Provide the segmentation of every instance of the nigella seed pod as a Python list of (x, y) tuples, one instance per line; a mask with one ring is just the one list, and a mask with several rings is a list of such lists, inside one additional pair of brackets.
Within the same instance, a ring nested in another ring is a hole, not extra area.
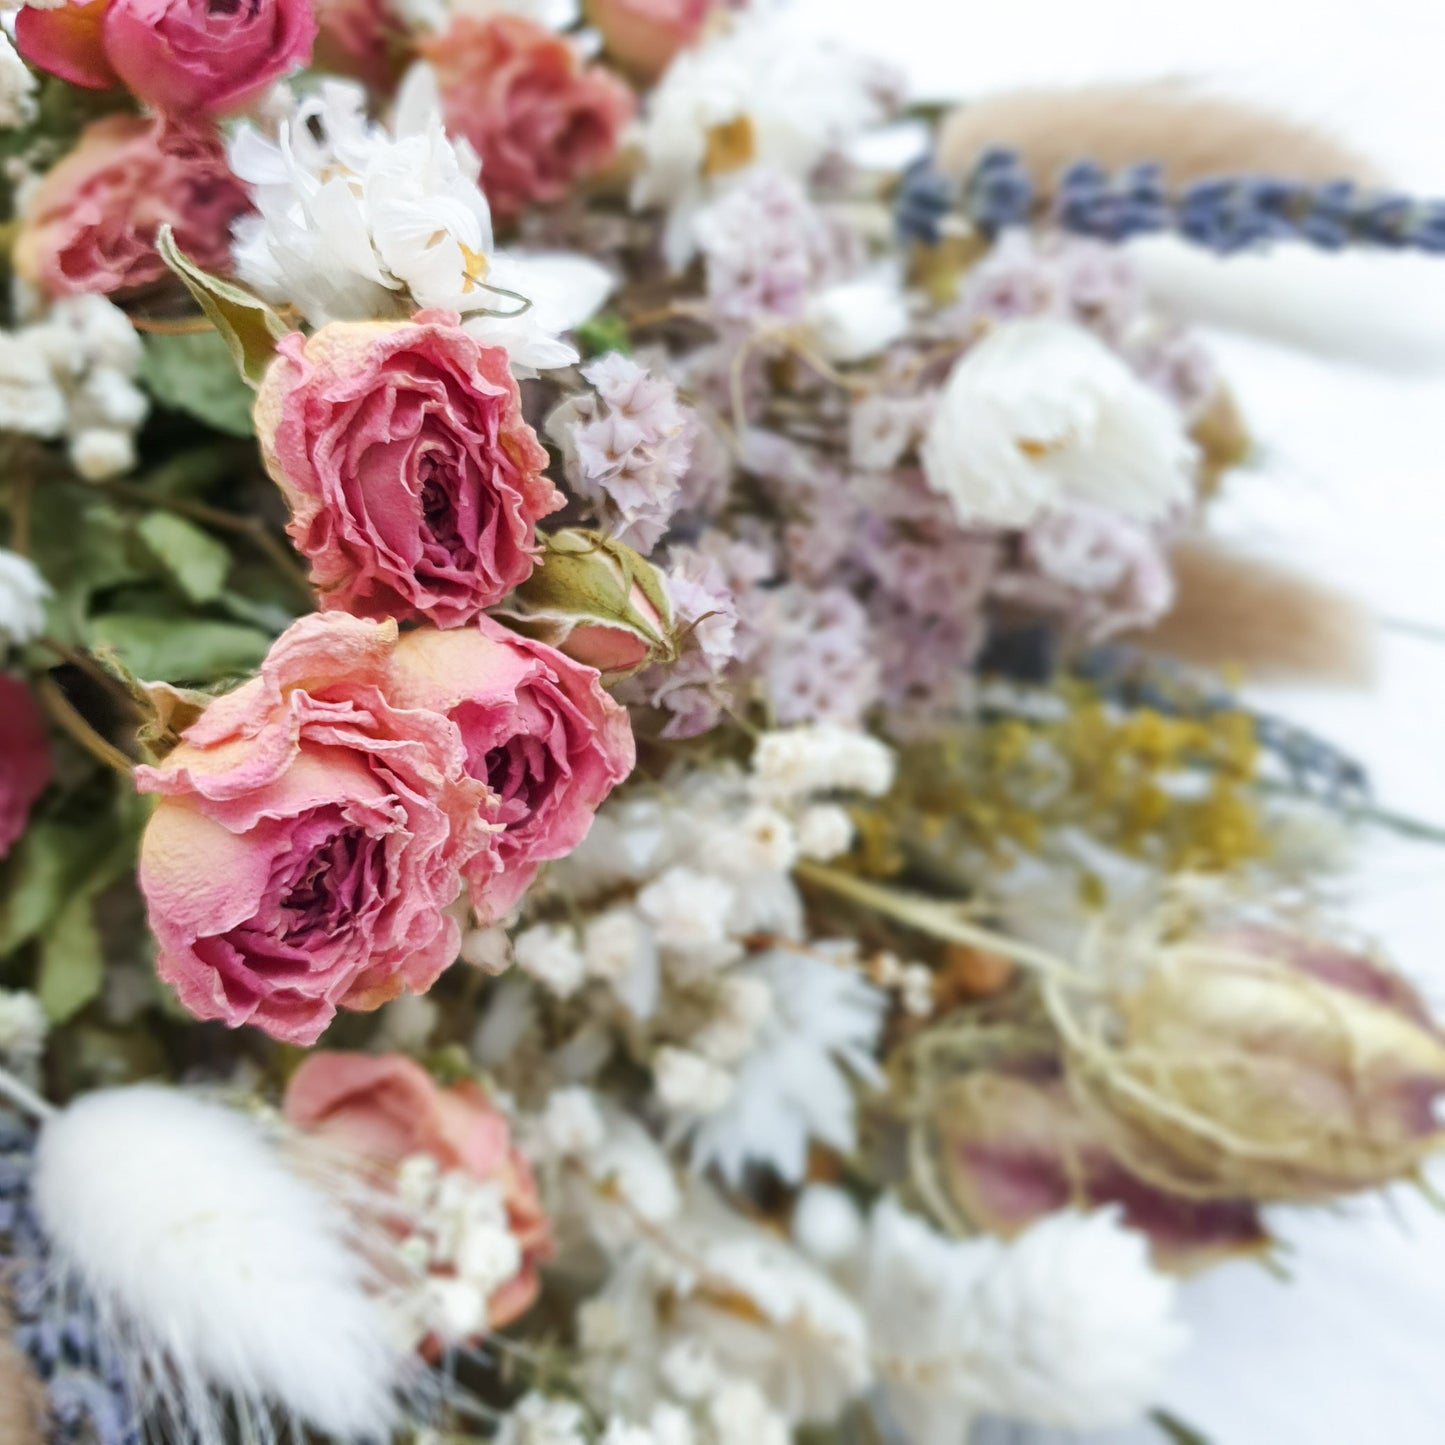
[(1050, 1007), (1065, 1039), (1068, 1073), (1079, 1097), (1119, 1127), (1117, 1150), (1131, 1169), (1164, 1189), (1202, 1199), (1241, 1198), (1311, 1202), (1409, 1177), (1445, 1137), (1436, 1115), (1445, 1086), (1445, 1038), (1410, 984), (1382, 962), (1365, 953), (1274, 927), (1253, 925), (1196, 933), (1161, 947), (1140, 980), (1105, 1003), (1082, 1004), (1053, 992)]

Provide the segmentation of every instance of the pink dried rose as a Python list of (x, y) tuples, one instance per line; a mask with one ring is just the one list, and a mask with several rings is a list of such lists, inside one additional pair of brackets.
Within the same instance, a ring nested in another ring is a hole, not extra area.
[(700, 36), (709, 16), (720, 7), (719, 0), (587, 0), (587, 17), (601, 34), (608, 54), (645, 80), (656, 79), (679, 51), (694, 43)]
[(402, 705), (446, 714), (461, 732), (469, 773), (486, 783), (493, 796), (485, 816), (503, 828), (475, 860), (469, 874), (474, 906), (486, 921), (501, 917), (519, 900), (543, 862), (565, 856), (582, 841), (602, 800), (631, 772), (636, 754), (628, 713), (603, 691), (597, 671), (483, 617), (474, 628), (443, 633), (425, 629), (405, 635), (396, 651), (393, 695)]
[(151, 107), (174, 116), (223, 114), (241, 108), (273, 81), (309, 63), (317, 28), (308, 0), (249, 0), (245, 5), (213, 0), (94, 0), (87, 5), (23, 11), (16, 28), (20, 52), (36, 66), (83, 86), (102, 88), (121, 82)]
[(315, 15), (318, 27), (314, 63), (316, 69), (355, 77), (374, 89), (386, 93), (394, 89), (409, 42), (403, 29), (386, 0), (315, 0)]
[(447, 311), (421, 311), (409, 322), (331, 323), (307, 339), (298, 332), (283, 338), (256, 400), (256, 427), (266, 464), (291, 507), (290, 536), (309, 562), (322, 607), (370, 617), (422, 618), (444, 628), (466, 624), (526, 579), (534, 569), (535, 521), (562, 506), (565, 500), (543, 473), (549, 455), (522, 416), (519, 393), (504, 350), (478, 344)]
[(29, 688), (22, 680), (8, 674), (0, 674), (0, 857), (6, 856), (25, 828), (32, 808), (51, 779), (51, 765), (45, 723)]
[(488, 790), (467, 773), (461, 738), (444, 716), (402, 709), (386, 695), (398, 628), (340, 615), (312, 616), (297, 621), (274, 644), (257, 677), (211, 704), (160, 766), (137, 769), (137, 787), (160, 798), (142, 843), (139, 878), (158, 946), (158, 971), (195, 1015), (237, 1026), (249, 1023), (282, 1040), (309, 1046), (341, 1007), (369, 1011), (406, 990), (425, 991), (458, 954), (458, 924), (443, 912), (459, 895), (462, 878), (488, 843)]
[(446, 31), (423, 44), (422, 53), (436, 68), (447, 130), (468, 140), (482, 159), (481, 183), (495, 214), (510, 218), (529, 203), (560, 201), (577, 181), (607, 168), (618, 152), (621, 131), (636, 110), (631, 89), (601, 66), (586, 66), (570, 41), (517, 14), (501, 13), (485, 17), (457, 16)]
[(551, 1233), (529, 1164), (512, 1143), (507, 1121), (476, 1085), (468, 1082), (442, 1088), (417, 1063), (398, 1055), (374, 1057), (354, 1053), (318, 1052), (305, 1059), (289, 1081), (283, 1107), (287, 1121), (305, 1132), (383, 1166), (393, 1167), (420, 1155), (432, 1158), (444, 1172), (456, 1171), (501, 1187), (510, 1231), (521, 1249), (522, 1263), (516, 1275), (488, 1298), (488, 1325), (495, 1330), (512, 1322), (533, 1303), (539, 1290), (538, 1265), (552, 1255)]
[(93, 122), (82, 131), (77, 147), (48, 173), (26, 206), (14, 252), (15, 270), (26, 280), (55, 296), (91, 292), (121, 297), (170, 275), (154, 246), (161, 224), (171, 225), (180, 249), (206, 270), (225, 271), (230, 265), (230, 223), (251, 206), (245, 189), (229, 170), (221, 141), (213, 128), (117, 113)]

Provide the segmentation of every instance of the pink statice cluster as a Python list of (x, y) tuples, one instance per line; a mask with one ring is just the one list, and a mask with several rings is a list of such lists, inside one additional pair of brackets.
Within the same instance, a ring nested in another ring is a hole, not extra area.
[(645, 555), (651, 552), (682, 500), (682, 481), (688, 472), (696, 423), (688, 411), (678, 403), (675, 385), (619, 353), (612, 353), (583, 368), (582, 374), (595, 390), (579, 393), (566, 401), (549, 417), (546, 430), (562, 451), (566, 476), (574, 495), (591, 505), (604, 532)]

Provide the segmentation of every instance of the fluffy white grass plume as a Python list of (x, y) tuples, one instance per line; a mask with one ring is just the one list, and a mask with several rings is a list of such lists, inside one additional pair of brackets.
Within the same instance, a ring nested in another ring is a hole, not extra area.
[(103, 1328), (124, 1342), (151, 1410), (181, 1439), (209, 1445), (222, 1439), (222, 1420), (228, 1401), (265, 1431), (268, 1417), (300, 1424), (345, 1442), (389, 1439), (413, 1365), (406, 1345), (395, 1341), (383, 1306), (369, 1286), (367, 1265), (348, 1243), (348, 1222), (341, 1208), (290, 1170), (259, 1121), (179, 1090), (140, 1086), (86, 1095), (45, 1123), (36, 1154), (32, 1197), (59, 1272), (57, 1288), (81, 1288), (94, 1298)]
[(1376, 625), (1358, 601), (1320, 582), (1263, 559), (1241, 555), (1215, 543), (1193, 538), (1176, 546), (1169, 555), (1176, 582), (1176, 598), (1171, 610), (1155, 626), (1131, 639), (1152, 651), (1201, 666), (1236, 668), (1253, 682), (1316, 682), (1359, 687), (1372, 682), (1376, 661)]
[(947, 380), (921, 456), (929, 485), (949, 499), (962, 524), (1025, 527), (1050, 508), (1069, 501), (1089, 503), (1140, 521), (1157, 520), (1191, 497), (1196, 452), (1171, 405), (1137, 378), (1116, 355), (1084, 329), (1061, 321), (1033, 319), (1002, 324), (962, 357)]
[(1362, 182), (1377, 180), (1376, 167), (1325, 132), (1246, 101), (1204, 94), (1179, 84), (1149, 82), (1004, 92), (958, 109), (943, 126), (938, 140), (938, 161), (946, 172), (962, 175), (991, 147), (1016, 149), (1040, 185), (1048, 186), (1067, 165), (1084, 158), (1113, 170), (1145, 162), (1161, 163), (1171, 185), (1232, 173), (1270, 173), (1316, 183), (1348, 178)]

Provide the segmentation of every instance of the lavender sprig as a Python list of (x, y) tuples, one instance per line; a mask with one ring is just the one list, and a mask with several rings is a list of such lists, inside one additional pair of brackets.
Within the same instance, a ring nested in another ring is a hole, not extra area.
[(45, 1389), (49, 1410), (48, 1445), (142, 1445), (141, 1431), (119, 1354), (100, 1327), (94, 1308), (82, 1295), (58, 1293), (51, 1284), (47, 1243), (30, 1201), (33, 1133), (12, 1114), (0, 1108), (0, 1287), (8, 1296), (14, 1317), (15, 1341), (29, 1357)]
[(1140, 235), (1170, 233), (1225, 256), (1287, 240), (1330, 251), (1356, 246), (1445, 254), (1445, 201), (1418, 200), (1402, 194), (1367, 191), (1346, 180), (1314, 185), (1267, 175), (1226, 176), (1198, 181), (1171, 192), (1158, 164), (1141, 164), (1110, 173), (1087, 159), (1067, 166), (1045, 200), (1018, 154), (998, 148), (984, 153), (961, 185), (951, 184), (923, 160), (905, 173), (895, 208), (899, 230), (905, 238), (936, 245), (946, 216), (956, 214), (987, 235), (1038, 220), (1074, 234), (1117, 243)]

